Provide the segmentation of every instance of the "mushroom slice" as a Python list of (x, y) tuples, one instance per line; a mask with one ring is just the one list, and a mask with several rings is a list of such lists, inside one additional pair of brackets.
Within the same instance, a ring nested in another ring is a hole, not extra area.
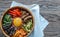
[(24, 22), (25, 21), (29, 19), (33, 17), (31, 16), (26, 16), (28, 17), (24, 18)]
[(23, 16), (25, 13), (26, 15), (26, 11), (21, 11)]
[(27, 13), (21, 17), (23, 19), (30, 14), (28, 13)]

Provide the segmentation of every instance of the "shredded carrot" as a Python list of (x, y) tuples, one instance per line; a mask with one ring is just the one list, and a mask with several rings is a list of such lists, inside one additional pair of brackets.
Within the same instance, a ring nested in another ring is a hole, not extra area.
[(9, 14), (13, 16), (11, 17), (17, 16), (15, 17), (19, 17), (23, 14), (22, 13), (19, 9), (13, 9), (15, 10), (10, 11), (12, 10), (9, 10)]

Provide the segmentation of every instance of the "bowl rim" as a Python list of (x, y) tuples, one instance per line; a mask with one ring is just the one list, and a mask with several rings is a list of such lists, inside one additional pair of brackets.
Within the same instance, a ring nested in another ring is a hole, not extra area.
[(27, 10), (32, 16), (33, 21), (33, 26), (30, 32), (31, 33), (29, 33), (25, 36), (27, 37), (33, 32), (34, 28), (35, 25), (34, 24), (35, 24), (34, 19), (32, 12), (32, 11), (25, 7), (21, 6), (16, 6), (9, 8), (5, 10), (1, 18), (1, 22), (0, 20), (1, 25), (1, 29), (3, 33), (6, 37), (11, 37), (7, 34), (6, 33), (3, 28), (2, 25), (2, 21), (4, 16), (7, 12), (9, 10), (16, 7), (22, 8)]

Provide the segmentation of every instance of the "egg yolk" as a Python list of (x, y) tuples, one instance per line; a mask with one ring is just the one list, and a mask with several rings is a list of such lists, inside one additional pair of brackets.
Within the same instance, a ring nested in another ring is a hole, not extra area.
[(22, 25), (22, 19), (20, 18), (14, 18), (13, 22), (14, 26), (18, 27)]

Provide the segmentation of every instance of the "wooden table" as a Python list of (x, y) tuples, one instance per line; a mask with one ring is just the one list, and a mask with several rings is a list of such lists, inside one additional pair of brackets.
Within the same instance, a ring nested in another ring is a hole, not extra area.
[[(16, 0), (14, 1), (20, 2), (24, 4), (31, 4), (35, 3), (40, 4), (41, 10), (40, 8), (41, 12), (41, 15), (49, 21), (49, 25), (45, 28), (44, 33), (45, 36), (43, 37), (60, 37), (60, 1), (58, 0)], [(12, 1), (10, 0), (0, 0), (0, 19), (2, 15), (6, 9), (10, 7), (11, 3), (13, 0)], [(2, 32), (0, 29), (0, 37), (5, 37)], [(38, 1), (39, 1), (39, 2), (38, 3)]]

